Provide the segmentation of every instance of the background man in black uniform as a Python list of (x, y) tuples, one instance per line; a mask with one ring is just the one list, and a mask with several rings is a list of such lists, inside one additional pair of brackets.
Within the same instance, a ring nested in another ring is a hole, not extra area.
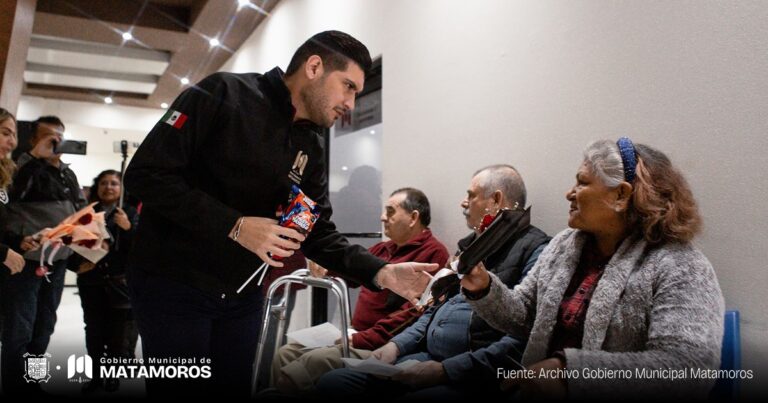
[[(143, 142), (126, 173), (125, 186), (144, 202), (129, 282), (145, 357), (211, 358), (212, 374), (211, 380), (147, 380), (149, 394), (200, 394), (206, 391), (247, 395), (261, 318), (262, 299), (255, 280), (239, 295), (236, 291), (262, 261), (279, 268), (283, 265), (269, 256), (289, 256), (300, 247), (305, 255), (318, 263), (367, 286), (388, 288), (414, 302), (428, 282), (428, 275), (420, 270), (433, 270), (436, 265), (411, 263), (389, 264), (346, 242), (330, 220), (331, 210), (326, 189), (327, 179), (321, 127), (329, 127), (347, 111), (353, 109), (356, 95), (362, 90), (371, 61), (367, 48), (353, 37), (337, 31), (326, 31), (313, 36), (296, 51), (285, 74), (278, 68), (263, 74), (215, 73), (181, 94)], [(296, 231), (278, 226), (273, 218), (278, 205), (285, 205), (291, 187), (296, 184), (320, 206), (321, 216), (307, 238)]]

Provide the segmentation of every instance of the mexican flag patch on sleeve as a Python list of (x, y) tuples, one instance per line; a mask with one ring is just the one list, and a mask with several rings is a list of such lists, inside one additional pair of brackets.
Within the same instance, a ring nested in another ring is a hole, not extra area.
[(169, 109), (165, 115), (161, 119), (161, 121), (177, 129), (181, 129), (187, 120), (188, 116), (178, 111), (172, 110)]

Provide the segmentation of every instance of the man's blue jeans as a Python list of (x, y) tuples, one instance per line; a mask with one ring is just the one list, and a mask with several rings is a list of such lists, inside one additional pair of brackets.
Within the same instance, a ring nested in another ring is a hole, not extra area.
[[(498, 385), (491, 380), (487, 383), (481, 382), (450, 382), (423, 388), (412, 387), (403, 383), (370, 375), (347, 368), (342, 368), (328, 372), (319, 379), (316, 386), (318, 395), (331, 399), (343, 400), (344, 398), (375, 397), (381, 399), (422, 400), (437, 401), (464, 399), (471, 399), (480, 393), (484, 396), (501, 397)], [(403, 356), (397, 359), (396, 363), (412, 360), (423, 362), (436, 359), (428, 353), (423, 351)]]
[(250, 392), (250, 384), (256, 348), (261, 325), (262, 297), (260, 291), (242, 296), (214, 296), (192, 287), (142, 271), (138, 268), (130, 268), (128, 282), (132, 305), (141, 337), (145, 366), (151, 359), (176, 358), (197, 359), (196, 365), (200, 365), (200, 359), (211, 359), (211, 377), (207, 379), (147, 379), (147, 396), (162, 396), (177, 397), (181, 395), (198, 397), (210, 395), (247, 397)]

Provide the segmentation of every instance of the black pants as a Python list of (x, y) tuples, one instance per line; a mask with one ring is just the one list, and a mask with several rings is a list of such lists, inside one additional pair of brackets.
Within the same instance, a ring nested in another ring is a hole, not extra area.
[(254, 359), (261, 322), (262, 298), (261, 293), (257, 292), (241, 296), (214, 296), (189, 286), (143, 272), (134, 268), (129, 270), (129, 288), (133, 307), (141, 336), (145, 363), (152, 359), (174, 358), (197, 359), (210, 359), (211, 377), (192, 379), (147, 379), (147, 392), (149, 397), (164, 396), (176, 398), (180, 395), (200, 397), (209, 395), (247, 397), (249, 393)]
[(78, 278), (78, 285), (84, 316), (86, 344), (86, 348), (94, 363), (94, 378), (100, 378), (99, 362), (102, 357), (120, 357), (129, 358), (134, 356), (134, 350), (137, 336), (136, 327), (126, 293), (125, 277), (105, 277), (94, 273), (94, 275), (83, 275)]
[(2, 377), (4, 394), (23, 393), (27, 384), (24, 377), (25, 373), (23, 355), (27, 353), (38, 355), (46, 352), (57, 319), (56, 312), (61, 301), (66, 269), (66, 260), (56, 261), (49, 269), (50, 273), (49, 277), (50, 283), (44, 279), (35, 275), (35, 270), (39, 266), (38, 262), (27, 260), (24, 269), (16, 275), (11, 275), (3, 268), (2, 312), (4, 317), (2, 337)]

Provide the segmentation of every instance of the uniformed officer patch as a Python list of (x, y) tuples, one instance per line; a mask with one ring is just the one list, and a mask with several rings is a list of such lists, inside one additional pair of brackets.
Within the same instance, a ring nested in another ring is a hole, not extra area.
[(160, 119), (165, 123), (177, 129), (181, 129), (187, 120), (188, 116), (178, 111), (172, 110), (169, 109), (165, 115)]
[(7, 192), (6, 193), (5, 189), (0, 189), (0, 204), (7, 204), (9, 200), (9, 198)]

